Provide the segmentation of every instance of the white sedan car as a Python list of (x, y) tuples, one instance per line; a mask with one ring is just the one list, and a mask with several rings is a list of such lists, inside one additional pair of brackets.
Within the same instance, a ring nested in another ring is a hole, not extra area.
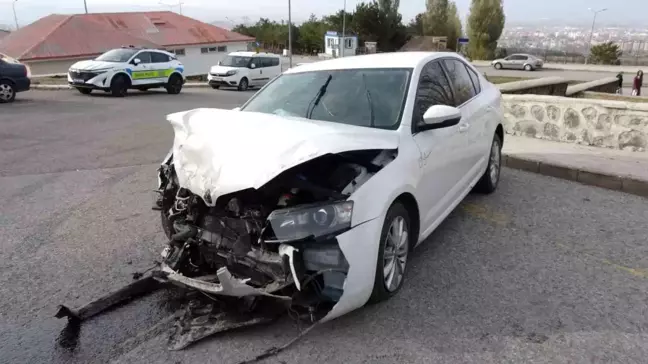
[(162, 279), (212, 295), (227, 296), (242, 300), (269, 299), (287, 302), (296, 310), (315, 314), (317, 320), (330, 320), (371, 302), (382, 301), (396, 294), (403, 285), (412, 249), (425, 240), (472, 189), (491, 194), (497, 187), (500, 175), (501, 150), (504, 137), (499, 90), (461, 57), (453, 53), (404, 52), (358, 56), (306, 64), (291, 69), (269, 83), (241, 107), (233, 110), (202, 108), (172, 114), (167, 117), (175, 132), (173, 147), (159, 169), (159, 198), (156, 203), (161, 213), (162, 225), (171, 243), (163, 250)]

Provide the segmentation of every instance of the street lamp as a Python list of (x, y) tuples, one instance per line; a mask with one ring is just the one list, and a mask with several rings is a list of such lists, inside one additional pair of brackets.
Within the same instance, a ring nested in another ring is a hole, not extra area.
[(344, 53), (345, 33), (345, 28), (346, 8), (346, 0), (344, 0), (343, 7), (343, 21), (342, 34), (340, 44), (340, 57), (344, 57)]
[(88, 14), (88, 11), (87, 4), (86, 0), (84, 0), (84, 3), (85, 13)]
[(13, 13), (16, 27), (17, 31), (19, 28), (19, 26), (16, 12), (15, 5), (18, 0), (14, 0), (12, 4), (13, 9)]
[(289, 68), (292, 68), (292, 32), (291, 11), (291, 0), (288, 0), (288, 42), (289, 62)]
[(607, 8), (599, 9), (600, 10), (595, 10), (591, 8), (588, 8), (588, 10), (594, 13), (592, 25), (588, 43), (588, 49), (585, 60), (585, 64), (589, 63), (588, 62), (588, 58), (590, 57), (591, 45), (593, 34), (595, 23), (598, 13), (608, 10)]

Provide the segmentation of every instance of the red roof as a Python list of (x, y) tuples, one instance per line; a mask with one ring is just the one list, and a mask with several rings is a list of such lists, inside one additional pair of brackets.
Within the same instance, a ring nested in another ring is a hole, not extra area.
[(181, 46), (233, 42), (247, 42), (255, 40), (253, 38), (168, 11), (154, 12), (106, 13), (69, 15), (50, 15), (12, 33), (0, 41), (0, 52), (21, 60), (33, 60), (96, 55), (117, 47), (128, 45), (163, 48), (173, 46)]

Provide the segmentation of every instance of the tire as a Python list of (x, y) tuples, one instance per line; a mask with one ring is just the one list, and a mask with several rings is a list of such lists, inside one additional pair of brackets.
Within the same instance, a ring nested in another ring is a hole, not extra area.
[(528, 64), (524, 66), (524, 70), (527, 71), (533, 71), (533, 67), (530, 65)]
[(122, 75), (117, 75), (119, 76), (115, 76), (111, 82), (110, 91), (113, 97), (124, 97), (127, 95), (127, 91), (129, 86), (129, 81), (126, 77)]
[(490, 194), (496, 191), (500, 179), (501, 167), (501, 156), (502, 142), (499, 135), (495, 134), (490, 148), (488, 165), (484, 174), (475, 186), (475, 191), (484, 194)]
[[(402, 287), (407, 269), (407, 259), (413, 245), (410, 227), (411, 225), (408, 211), (401, 203), (397, 202), (392, 205), (388, 211), (383, 224), (380, 240), (373, 290), (369, 300), (370, 303), (377, 303), (388, 299), (396, 294)], [(395, 235), (389, 233), (395, 228), (394, 232), (398, 231), (399, 220), (403, 225), (403, 230), (405, 233), (393, 240), (388, 237)], [(389, 262), (385, 262), (386, 258), (385, 253), (386, 250), (390, 251), (394, 250), (394, 258)], [(392, 267), (385, 278), (385, 273), (386, 265), (391, 265)], [(400, 276), (394, 275), (400, 273)]]
[(502, 69), (502, 64), (500, 63), (495, 63), (494, 68), (498, 70)]
[(220, 87), (220, 85), (212, 85), (210, 86), (214, 89), (219, 89)]
[(87, 95), (91, 94), (92, 90), (93, 89), (80, 87), (76, 89), (82, 94)]
[(249, 84), (248, 79), (244, 77), (244, 79), (243, 77), (239, 83), (238, 88), (239, 91), (245, 91), (249, 88)]
[(14, 85), (11, 81), (5, 80), (0, 80), (0, 103), (10, 103), (14, 101), (16, 96), (16, 93)]
[(168, 94), (176, 95), (180, 93), (182, 89), (183, 85), (183, 81), (181, 77), (176, 74), (173, 74), (169, 79), (167, 84), (165, 87), (167, 91)]

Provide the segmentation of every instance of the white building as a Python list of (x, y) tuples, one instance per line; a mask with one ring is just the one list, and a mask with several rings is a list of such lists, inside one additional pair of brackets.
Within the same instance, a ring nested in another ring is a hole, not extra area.
[[(325, 44), (325, 54), (332, 57), (345, 56), (351, 56), (355, 55), (358, 47), (358, 37), (354, 35), (347, 35), (345, 34), (344, 38), (336, 32), (332, 31), (328, 31), (324, 36)], [(342, 42), (343, 47), (339, 47)]]
[(51, 14), (6, 36), (0, 44), (0, 51), (29, 65), (33, 75), (66, 73), (71, 65), (79, 60), (92, 59), (108, 50), (125, 46), (133, 46), (162, 49), (173, 52), (185, 66), (186, 75), (206, 74), (211, 66), (215, 65), (229, 53), (235, 51), (246, 51), (253, 38), (168, 11), (151, 12), (100, 13), (67, 15)]

